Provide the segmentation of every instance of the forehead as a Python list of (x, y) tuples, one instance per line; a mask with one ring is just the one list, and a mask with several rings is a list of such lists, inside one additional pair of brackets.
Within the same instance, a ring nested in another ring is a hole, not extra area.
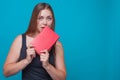
[(45, 10), (41, 10), (38, 15), (39, 16), (52, 16), (52, 12), (48, 9), (43, 9)]

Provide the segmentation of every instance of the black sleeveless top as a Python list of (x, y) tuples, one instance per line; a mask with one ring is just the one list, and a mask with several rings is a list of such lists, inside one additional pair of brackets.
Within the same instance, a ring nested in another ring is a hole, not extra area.
[[(45, 69), (42, 67), (42, 61), (41, 63), (40, 58), (38, 54), (37, 53), (35, 59), (34, 57), (31, 63), (25, 67), (22, 71), (22, 80), (52, 80), (52, 79)], [(27, 55), (26, 51), (27, 47), (26, 46), (26, 35), (24, 34), (22, 34), (22, 46), (20, 54), (19, 61), (26, 58), (26, 53)], [(54, 51), (53, 53), (54, 49), (53, 47), (49, 53), (49, 63), (53, 65), (54, 67)]]

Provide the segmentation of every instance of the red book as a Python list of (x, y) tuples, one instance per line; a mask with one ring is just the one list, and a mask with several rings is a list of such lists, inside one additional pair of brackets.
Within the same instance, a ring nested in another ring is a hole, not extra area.
[(47, 27), (45, 27), (42, 31), (41, 33), (40, 31), (40, 35), (39, 33), (31, 43), (33, 47), (34, 47), (37, 53), (40, 54), (40, 51), (45, 49), (50, 50), (50, 49), (59, 38), (59, 34), (58, 36), (51, 28)]

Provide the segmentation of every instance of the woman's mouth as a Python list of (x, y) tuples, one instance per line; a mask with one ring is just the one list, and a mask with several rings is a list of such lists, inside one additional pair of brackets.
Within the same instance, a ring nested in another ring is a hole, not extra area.
[(46, 27), (41, 27), (41, 32), (44, 28)]

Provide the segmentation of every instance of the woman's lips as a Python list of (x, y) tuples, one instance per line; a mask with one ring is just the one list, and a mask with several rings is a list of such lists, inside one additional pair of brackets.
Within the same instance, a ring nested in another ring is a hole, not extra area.
[(44, 28), (46, 27), (41, 27), (41, 32)]

